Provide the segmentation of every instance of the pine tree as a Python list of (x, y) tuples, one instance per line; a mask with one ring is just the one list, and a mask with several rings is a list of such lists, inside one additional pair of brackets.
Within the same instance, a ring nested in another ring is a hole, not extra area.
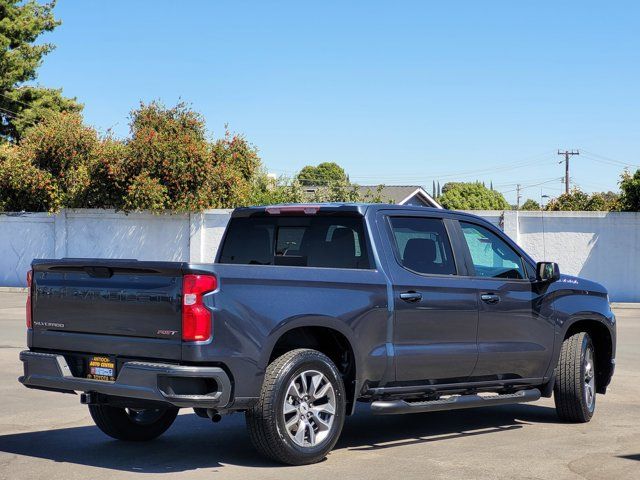
[(61, 90), (24, 84), (36, 79), (37, 69), (41, 64), (44, 56), (51, 52), (55, 47), (49, 43), (35, 43), (42, 33), (54, 30), (61, 23), (54, 18), (52, 11), (56, 2), (41, 4), (33, 0), (24, 2), (20, 0), (0, 0), (0, 141), (10, 141), (17, 142), (27, 128), (36, 124), (51, 112), (80, 111), (83, 107), (73, 99), (69, 99), (62, 96)]

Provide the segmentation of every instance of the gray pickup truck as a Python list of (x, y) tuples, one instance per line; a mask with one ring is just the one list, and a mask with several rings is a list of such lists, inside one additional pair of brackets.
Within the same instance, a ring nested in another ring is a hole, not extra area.
[(597, 393), (604, 394), (615, 369), (616, 326), (605, 288), (592, 281), (561, 275), (555, 263), (534, 261), (497, 228), (477, 216), (439, 209), (363, 204), (321, 204), (242, 208), (234, 210), (214, 264), (93, 259), (34, 260), (28, 276), (27, 325), (28, 349), (20, 354), (25, 369), (20, 381), (29, 388), (79, 394), (99, 428), (109, 436), (128, 441), (150, 440), (162, 434), (174, 422), (179, 408), (193, 408), (197, 415), (217, 421), (225, 414), (244, 411), (252, 442), (261, 453), (286, 464), (305, 464), (320, 461), (332, 449), (357, 401), (369, 403), (373, 414), (401, 414), (527, 402), (554, 395), (558, 417), (571, 422), (588, 422), (594, 413)]

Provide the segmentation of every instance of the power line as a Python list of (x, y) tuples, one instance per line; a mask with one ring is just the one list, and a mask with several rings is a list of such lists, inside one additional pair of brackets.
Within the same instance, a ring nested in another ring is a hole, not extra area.
[[(424, 177), (418, 177), (409, 174), (403, 175), (350, 175), (352, 179), (377, 179), (382, 177), (386, 179), (405, 179), (414, 181), (439, 179), (460, 178), (466, 178), (480, 175), (488, 173), (492, 173), (508, 171), (533, 165), (541, 165), (547, 163), (552, 163), (555, 161), (541, 162), (538, 160), (531, 161), (530, 159), (523, 162), (517, 162), (476, 169), (459, 171), (455, 173), (446, 173), (442, 174), (434, 173)], [(272, 168), (271, 170), (282, 174), (294, 176), (300, 172), (298, 171), (276, 169)], [(317, 178), (311, 177), (307, 177), (311, 182)], [(317, 177), (318, 180), (323, 179), (322, 177)], [(539, 157), (548, 153), (535, 156)]]
[(622, 167), (640, 167), (640, 164), (636, 164), (617, 160), (598, 154), (584, 150), (582, 150), (582, 154), (586, 156), (589, 159), (603, 164)]
[(502, 194), (520, 191), (530, 188), (547, 184), (558, 180), (560, 179), (556, 177), (548, 180), (536, 183), (525, 185), (523, 186), (519, 184), (518, 183), (517, 188), (504, 191), (501, 191)]

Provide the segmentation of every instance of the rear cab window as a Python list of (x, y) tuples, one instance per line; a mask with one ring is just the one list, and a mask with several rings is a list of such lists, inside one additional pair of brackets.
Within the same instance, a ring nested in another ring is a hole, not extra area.
[(231, 219), (219, 257), (218, 263), (254, 265), (273, 265), (330, 268), (369, 269), (374, 268), (370, 259), (368, 244), (364, 232), (364, 218), (355, 216), (308, 216), (253, 216), (248, 218), (240, 217)]

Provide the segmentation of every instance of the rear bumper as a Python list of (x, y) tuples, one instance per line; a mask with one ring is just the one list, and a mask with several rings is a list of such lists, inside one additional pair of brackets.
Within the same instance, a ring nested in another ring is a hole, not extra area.
[(19, 354), (24, 367), (24, 375), (19, 378), (20, 382), (30, 388), (71, 392), (91, 392), (120, 397), (162, 402), (178, 407), (201, 408), (225, 408), (231, 401), (231, 384), (228, 374), (220, 367), (210, 367), (186, 366), (135, 361), (124, 363), (114, 383), (73, 376), (63, 355), (24, 351)]

